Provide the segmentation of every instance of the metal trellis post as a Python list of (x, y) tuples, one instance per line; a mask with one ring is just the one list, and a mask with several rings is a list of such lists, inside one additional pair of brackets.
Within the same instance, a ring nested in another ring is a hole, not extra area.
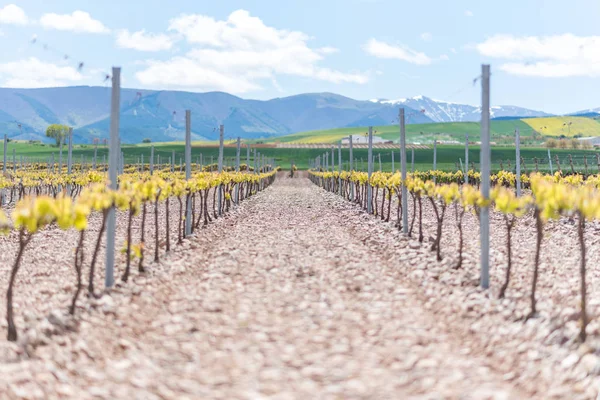
[[(490, 65), (482, 65), (482, 80), (481, 133), (481, 164), (480, 168), (481, 172), (481, 194), (485, 200), (489, 200), (490, 184), (490, 160), (491, 156), (490, 141)], [(489, 206), (482, 206), (480, 209), (480, 233), (481, 255), (481, 287), (485, 289), (489, 288)]]
[[(120, 67), (113, 67), (112, 72), (111, 108), (110, 131), (109, 164), (109, 185), (112, 190), (117, 190), (117, 167), (119, 156), (119, 123), (120, 91)], [(106, 234), (106, 253), (105, 276), (105, 286), (110, 289), (114, 284), (114, 269), (115, 247), (116, 213), (114, 206), (108, 210)]]

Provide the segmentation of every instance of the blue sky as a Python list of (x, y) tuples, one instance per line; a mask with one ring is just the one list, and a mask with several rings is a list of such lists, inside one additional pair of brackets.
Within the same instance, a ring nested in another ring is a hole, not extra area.
[(142, 1), (16, 0), (12, 2), (0, 2), (0, 49), (3, 55), (0, 65), (0, 86), (33, 87), (79, 85), (104, 85), (104, 77), (113, 65), (122, 66), (124, 87), (202, 91), (222, 90), (246, 98), (266, 99), (308, 92), (333, 92), (359, 99), (385, 98), (394, 99), (419, 95), (460, 103), (480, 104), (480, 89), (471, 82), (480, 74), (480, 63), (492, 64), (492, 103), (516, 105), (556, 113), (565, 113), (600, 106), (600, 36), (595, 36), (600, 9), (600, 1), (577, 0), (571, 3), (553, 0), (455, 1), (346, 0), (258, 1), (146, 0)]

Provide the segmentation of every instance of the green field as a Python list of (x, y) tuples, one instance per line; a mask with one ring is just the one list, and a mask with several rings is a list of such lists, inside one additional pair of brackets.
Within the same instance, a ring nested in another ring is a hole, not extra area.
[[(576, 134), (587, 136), (600, 135), (600, 123), (591, 118), (575, 117), (552, 117), (517, 120), (491, 120), (492, 158), (492, 170), (499, 170), (501, 159), (504, 168), (508, 167), (508, 159), (514, 168), (514, 129), (519, 128), (522, 140), (522, 156), (531, 170), (535, 156), (540, 160), (547, 158), (547, 151), (542, 145), (545, 139), (539, 132), (555, 135), (570, 128), (572, 137)], [(406, 126), (408, 143), (427, 145), (431, 146), (434, 140), (450, 142), (455, 141), (461, 144), (438, 145), (437, 164), (438, 169), (453, 170), (464, 158), (464, 146), (465, 134), (469, 135), (469, 142), (478, 142), (480, 137), (480, 124), (476, 122), (410, 124)], [(303, 132), (270, 139), (244, 141), (252, 144), (263, 143), (267, 144), (280, 143), (337, 143), (341, 139), (349, 135), (366, 135), (367, 127), (357, 127)], [(326, 149), (310, 149), (258, 148), (258, 152), (268, 157), (274, 157), (283, 168), (288, 168), (293, 160), (300, 169), (307, 169), (309, 160), (325, 153)], [(57, 163), (59, 148), (46, 144), (32, 144), (21, 142), (10, 142), (8, 148), (8, 163), (12, 161), (13, 149), (16, 153), (16, 161), (20, 161), (21, 156), (28, 157), (30, 161), (47, 162), (52, 153)], [(166, 164), (174, 151), (176, 165), (184, 158), (184, 144), (180, 142), (154, 143), (155, 155), (161, 157), (161, 163)], [(201, 153), (204, 165), (217, 161), (218, 149), (215, 142), (193, 142), (192, 161), (197, 162)], [(142, 155), (148, 165), (151, 144), (122, 145), (126, 163), (138, 163)], [(583, 154), (588, 156), (588, 164), (596, 166), (595, 152), (591, 150), (564, 150), (554, 149), (551, 154), (560, 156), (563, 163), (570, 153), (574, 157), (577, 167), (583, 168)], [(415, 169), (422, 170), (431, 169), (433, 164), (433, 152), (431, 148), (414, 150)], [(374, 134), (385, 139), (399, 143), (399, 125), (374, 126)], [(82, 155), (87, 163), (91, 163), (94, 152), (93, 145), (75, 145), (73, 151), (74, 163), (80, 163)], [(374, 149), (376, 168), (379, 168), (379, 153), (381, 153), (382, 166), (383, 170), (391, 170), (391, 153), (389, 149), (382, 150)], [(234, 165), (235, 149), (233, 142), (228, 141), (229, 147), (224, 148), (225, 164)], [(358, 167), (366, 165), (367, 149), (354, 149), (354, 154)], [(478, 164), (479, 158), (479, 147), (470, 145), (469, 160)], [(102, 162), (103, 158), (108, 156), (108, 149), (104, 146), (98, 146), (98, 162)], [(67, 151), (66, 145), (63, 149), (63, 162), (66, 163)], [(242, 163), (246, 158), (246, 152), (243, 147), (241, 155)], [(348, 160), (348, 151), (343, 149), (343, 160)], [(395, 155), (395, 167), (398, 167), (399, 151)], [(412, 156), (410, 150), (407, 160), (410, 166)], [(547, 161), (542, 167), (548, 168)], [(572, 125), (563, 125), (570, 121)], [(2, 149), (0, 142), (0, 158)]]
[[(406, 125), (407, 143), (431, 144), (434, 140), (443, 141), (450, 141), (454, 140), (463, 143), (465, 139), (465, 134), (469, 135), (469, 141), (478, 141), (480, 137), (480, 124), (476, 122), (456, 122), (450, 123), (414, 124)], [(343, 128), (302, 132), (275, 138), (264, 140), (265, 143), (334, 143), (350, 135), (367, 135), (368, 127), (354, 127), (352, 128)], [(492, 120), (490, 130), (492, 141), (500, 145), (514, 144), (514, 131), (518, 127), (525, 145), (533, 145), (542, 143), (543, 139), (538, 135), (534, 140), (533, 135), (533, 128), (522, 120)], [(373, 127), (374, 135), (396, 142), (399, 142), (399, 125), (390, 125)]]
[[(588, 172), (600, 172), (597, 166), (596, 157), (596, 152), (592, 150), (551, 150), (554, 171), (556, 168), (554, 156), (558, 155), (563, 170), (571, 170), (566, 158), (571, 155), (574, 161), (575, 170), (584, 171), (583, 157), (586, 156), (588, 164)], [(443, 170), (456, 170), (457, 163), (460, 167), (460, 161), (465, 161), (465, 153), (464, 146), (437, 146), (437, 168)], [(549, 166), (547, 162), (547, 150), (542, 148), (527, 148), (520, 150), (528, 172), (534, 171), (534, 158), (538, 159), (539, 170), (548, 170)], [(501, 169), (501, 161), (503, 169), (508, 169), (509, 161), (513, 171), (515, 166), (515, 148), (492, 148), (492, 170), (497, 171)], [(414, 149), (414, 156), (415, 170), (429, 170), (433, 168), (433, 149)], [(391, 153), (389, 149), (374, 149), (375, 170), (379, 170), (379, 154), (381, 154), (382, 170), (391, 171)], [(366, 149), (355, 149), (353, 153), (358, 166), (363, 166), (362, 170), (366, 170), (366, 162), (368, 154)], [(480, 157), (480, 146), (469, 146), (469, 163), (475, 162), (477, 170)], [(394, 166), (397, 171), (400, 167), (399, 156), (399, 151), (395, 151)], [(410, 172), (412, 157), (411, 150), (407, 150), (407, 165)], [(343, 151), (342, 156), (345, 161), (348, 157), (347, 152)], [(322, 150), (316, 153), (323, 154)]]
[[(327, 149), (310, 149), (260, 148), (256, 151), (268, 157), (274, 157), (279, 165), (284, 169), (288, 169), (293, 160), (300, 169), (307, 169), (309, 160), (325, 153)], [(54, 161), (58, 162), (58, 149), (49, 145), (18, 143), (10, 142), (8, 148), (8, 162), (12, 162), (12, 152), (15, 148), (17, 163), (22, 155), (33, 161), (46, 162), (52, 153), (56, 156)], [(459, 145), (439, 145), (437, 151), (437, 169), (454, 170), (460, 158), (464, 162), (464, 147)], [(552, 149), (552, 157), (559, 155), (563, 169), (569, 169), (566, 159), (570, 153), (575, 160), (577, 170), (583, 170), (583, 156), (586, 155), (590, 170), (597, 172), (595, 150), (566, 150)], [(162, 163), (166, 163), (174, 150), (177, 165), (183, 157), (184, 149), (183, 143), (156, 143), (155, 148), (155, 155), (160, 155)], [(492, 151), (492, 170), (499, 170), (502, 159), (504, 168), (508, 168), (508, 160), (512, 160), (511, 164), (514, 169), (515, 149), (507, 147), (495, 147)], [(150, 147), (146, 145), (127, 145), (122, 147), (126, 163), (138, 163), (143, 153), (147, 165), (150, 154)], [(195, 144), (192, 150), (192, 159), (195, 163), (201, 153), (203, 157), (203, 164), (217, 161), (218, 153), (218, 148), (213, 145), (209, 147)], [(415, 149), (415, 170), (430, 170), (433, 165), (433, 149)], [(547, 157), (547, 150), (543, 148), (523, 148), (521, 153), (529, 170), (533, 170), (533, 160), (536, 156), (540, 161)], [(88, 145), (76, 145), (73, 150), (73, 159), (75, 163), (80, 162), (82, 154), (85, 158), (86, 162), (90, 163), (94, 152), (93, 147)], [(379, 168), (379, 154), (381, 154), (382, 166), (384, 170), (391, 171), (391, 154), (390, 149), (374, 149), (375, 169)], [(355, 167), (366, 169), (367, 149), (354, 149)], [(224, 150), (225, 161), (227, 165), (234, 165), (235, 148), (227, 146)], [(477, 164), (479, 160), (479, 146), (470, 146), (469, 160)], [(105, 146), (98, 146), (98, 162), (102, 161), (103, 156), (109, 154)], [(399, 151), (395, 151), (395, 168), (399, 169)], [(342, 157), (346, 163), (348, 159), (348, 150), (343, 148)], [(411, 163), (411, 151), (409, 150), (407, 156), (409, 170)], [(63, 162), (66, 163), (67, 151), (63, 148)], [(245, 163), (246, 153), (242, 148), (241, 159)], [(548, 165), (545, 163), (539, 167), (548, 169)], [(337, 160), (337, 148), (334, 154)], [(0, 144), (0, 158), (2, 149)]]

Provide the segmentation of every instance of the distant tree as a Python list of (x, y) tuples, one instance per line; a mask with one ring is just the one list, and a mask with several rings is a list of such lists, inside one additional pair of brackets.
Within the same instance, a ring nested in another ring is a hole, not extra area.
[(142, 143), (151, 143), (151, 139), (149, 138), (144, 138), (142, 141)]
[(69, 131), (69, 127), (65, 125), (59, 124), (52, 124), (47, 127), (46, 132), (46, 136), (55, 139), (57, 147), (64, 141), (67, 136)]
[(581, 143), (580, 140), (576, 139), (571, 139), (570, 142), (570, 147), (574, 149), (576, 149), (580, 148)]
[(558, 148), (563, 149), (567, 149), (568, 147), (568, 143), (566, 139), (560, 139), (558, 142)]
[(558, 144), (556, 139), (551, 139), (553, 138), (546, 140), (546, 142), (545, 143), (547, 148), (556, 148)]

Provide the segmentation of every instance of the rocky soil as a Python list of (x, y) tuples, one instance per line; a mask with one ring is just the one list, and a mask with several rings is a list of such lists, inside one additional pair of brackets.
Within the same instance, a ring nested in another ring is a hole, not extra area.
[[(428, 245), (402, 236), (392, 223), (385, 223), (301, 178), (287, 179), (282, 173), (274, 185), (176, 247), (144, 275), (134, 272), (130, 282), (97, 299), (83, 300), (74, 320), (64, 315), (73, 286), (71, 234), (49, 230), (34, 241), (17, 285), (20, 340), (17, 344), (0, 341), (0, 398), (94, 398), (161, 399), (184, 398), (247, 399), (373, 399), (418, 398), (433, 399), (596, 398), (599, 388), (600, 359), (596, 354), (599, 323), (594, 319), (589, 330), (591, 339), (586, 346), (577, 344), (577, 245), (574, 225), (565, 220), (547, 226), (540, 286), (540, 316), (525, 322), (532, 256), (533, 224), (526, 218), (515, 229), (516, 262), (513, 282), (504, 300), (495, 299), (505, 269), (504, 231), (499, 217), (493, 214), (491, 290), (478, 289), (477, 219), (466, 217), (467, 244), (464, 269), (454, 270), (457, 239), (450, 212), (444, 232), (443, 262), (437, 262)], [(591, 314), (595, 318), (600, 299), (594, 288), (598, 285), (596, 227), (589, 226)], [(4, 247), (0, 260), (2, 285), (6, 284), (12, 247)], [(426, 238), (435, 232), (430, 210), (426, 210)], [(12, 246), (5, 239), (0, 246)]]

